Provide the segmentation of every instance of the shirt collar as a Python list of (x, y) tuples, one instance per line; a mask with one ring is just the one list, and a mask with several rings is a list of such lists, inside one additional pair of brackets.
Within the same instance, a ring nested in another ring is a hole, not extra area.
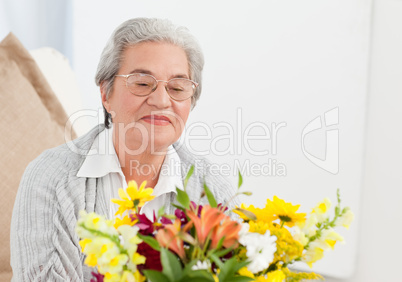
[(161, 168), (157, 184), (154, 188), (153, 195), (157, 197), (159, 195), (171, 192), (177, 193), (176, 188), (181, 189), (179, 190), (184, 190), (183, 182), (181, 172), (181, 160), (173, 146), (170, 146), (166, 155), (163, 163)]
[(107, 128), (98, 134), (93, 143), (90, 150), (91, 154), (87, 155), (80, 169), (77, 174), (77, 177), (95, 178), (99, 178), (104, 176), (112, 172), (116, 172), (122, 174), (121, 168), (113, 143), (112, 128)]

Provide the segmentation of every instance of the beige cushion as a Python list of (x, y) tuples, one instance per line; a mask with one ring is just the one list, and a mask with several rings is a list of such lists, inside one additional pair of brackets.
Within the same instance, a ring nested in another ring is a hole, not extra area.
[(8, 272), (0, 272), (0, 282), (10, 282), (12, 277), (12, 272), (10, 271), (6, 271)]
[(72, 117), (74, 131), (80, 136), (86, 133), (91, 129), (83, 110), (82, 101), (82, 97), (77, 80), (76, 75), (72, 69), (68, 60), (65, 56), (53, 48), (47, 47), (43, 47), (35, 50), (30, 50), (30, 54), (34, 58), (36, 63), (63, 107), (68, 116)]
[(11, 216), (16, 193), (22, 175), (28, 163), (46, 149), (56, 146), (65, 142), (64, 133), (67, 117), (61, 105), (33, 59), (27, 51), (13, 34), (9, 34), (0, 44), (0, 126), (2, 134), (0, 136), (0, 170), (1, 188), (0, 205), (1, 209), (0, 222), (0, 273), (5, 273), (11, 270), (9, 261), (10, 255), (9, 240)]

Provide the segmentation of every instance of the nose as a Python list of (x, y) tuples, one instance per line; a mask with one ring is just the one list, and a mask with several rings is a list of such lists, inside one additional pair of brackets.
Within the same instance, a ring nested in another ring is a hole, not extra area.
[(149, 95), (147, 101), (149, 105), (152, 105), (158, 108), (168, 108), (171, 104), (171, 99), (166, 89), (166, 82), (164, 81), (158, 81), (158, 83), (155, 90)]

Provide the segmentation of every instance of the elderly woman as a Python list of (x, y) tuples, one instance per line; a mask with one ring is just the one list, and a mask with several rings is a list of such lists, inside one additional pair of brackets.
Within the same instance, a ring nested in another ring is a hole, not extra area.
[(188, 150), (175, 144), (182, 133), (191, 109), (199, 98), (201, 90), (201, 74), (203, 66), (203, 57), (199, 45), (184, 27), (176, 27), (166, 20), (138, 18), (126, 21), (114, 31), (101, 56), (95, 80), (99, 86), (105, 113), (105, 124), (98, 126), (85, 135), (74, 141), (46, 151), (29, 165), (20, 184), (13, 214), (11, 232), (11, 262), (14, 276), (12, 281), (90, 281), (92, 270), (83, 264), (84, 256), (80, 250), (75, 229), (79, 211), (95, 212), (111, 218), (117, 209), (109, 200), (117, 197), (117, 190), (121, 187), (125, 188), (130, 180), (140, 182), (147, 180), (156, 197), (145, 205), (141, 211), (149, 217), (164, 205), (166, 212), (171, 212), (170, 203), (175, 201), (175, 188), (183, 188), (183, 179), (191, 165), (195, 164), (195, 172), (188, 184), (187, 189), (192, 200), (199, 201), (204, 181), (208, 184), (219, 202), (227, 202), (234, 194), (229, 182), (220, 177), (213, 177), (206, 161), (195, 156)]

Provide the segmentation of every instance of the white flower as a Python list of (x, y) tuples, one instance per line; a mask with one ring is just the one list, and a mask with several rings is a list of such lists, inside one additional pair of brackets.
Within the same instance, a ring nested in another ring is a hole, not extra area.
[(243, 239), (242, 238), (248, 234), (249, 234), (249, 231), (250, 227), (248, 223), (242, 223), (241, 226), (242, 226), (238, 234), (239, 236), (239, 241)]
[(342, 226), (348, 229), (350, 225), (354, 219), (354, 215), (352, 211), (349, 209), (347, 209), (345, 213), (341, 214), (343, 215), (337, 219), (335, 223), (336, 226)]
[(257, 233), (253, 233), (249, 232), (240, 237), (239, 241), (242, 245), (246, 246), (247, 251), (246, 254), (248, 258), (251, 263), (246, 267), (253, 273), (257, 273), (269, 267), (269, 264), (273, 261), (276, 250), (276, 245), (275, 243), (277, 238), (275, 236), (271, 236), (268, 229), (264, 235)]
[(198, 260), (196, 264), (192, 266), (192, 270), (209, 269), (211, 266), (211, 264), (209, 260), (203, 261)]
[(294, 229), (294, 231), (293, 238), (304, 246), (306, 246), (308, 242), (308, 238), (307, 238), (305, 233), (298, 227), (296, 226)]
[(318, 222), (318, 219), (316, 213), (312, 213), (307, 219), (306, 221), (298, 226), (301, 230), (306, 236), (311, 237), (316, 235), (316, 226)]

